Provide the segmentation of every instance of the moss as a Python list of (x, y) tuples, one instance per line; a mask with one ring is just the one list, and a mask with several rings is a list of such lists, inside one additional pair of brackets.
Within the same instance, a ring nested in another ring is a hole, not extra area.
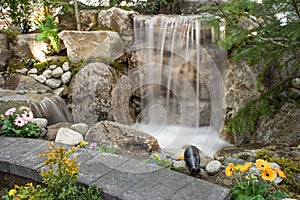
[(277, 155), (272, 155), (271, 151), (264, 150), (263, 150), (256, 152), (256, 156), (255, 154), (256, 159), (263, 159), (268, 161), (269, 162), (274, 162), (280, 165), (282, 169), (286, 175), (286, 177), (281, 185), (279, 185), (279, 188), (283, 191), (287, 193), (292, 197), (299, 198), (300, 196), (300, 185), (295, 178), (300, 171), (300, 160), (297, 160), (297, 158), (288, 158), (280, 157)]
[(100, 25), (99, 24), (91, 28), (91, 31), (100, 31), (98, 30), (107, 31), (111, 31), (116, 32), (116, 31), (113, 27), (109, 26), (106, 26)]
[(17, 31), (13, 31), (9, 29), (5, 29), (7, 30), (0, 30), (0, 33), (6, 34), (7, 36), (7, 38), (9, 41), (10, 42), (14, 41), (16, 39), (17, 35), (21, 34), (21, 33)]

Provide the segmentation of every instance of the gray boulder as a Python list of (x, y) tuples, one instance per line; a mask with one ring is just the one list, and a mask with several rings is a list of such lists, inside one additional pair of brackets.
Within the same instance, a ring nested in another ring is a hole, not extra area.
[(60, 128), (57, 133), (55, 140), (55, 142), (71, 145), (75, 145), (79, 144), (82, 139), (83, 141), (83, 136), (79, 133), (71, 129), (67, 128)]
[(124, 46), (120, 37), (117, 32), (103, 31), (87, 31), (89, 32), (81, 31), (63, 31), (59, 33), (59, 36), (63, 41), (67, 49), (67, 54), (69, 59), (73, 62), (78, 62), (82, 60), (99, 59), (105, 60), (112, 61), (124, 54)]
[(153, 137), (142, 131), (137, 130), (129, 126), (109, 121), (103, 121), (93, 125), (86, 134), (85, 139), (86, 140), (108, 145), (114, 148), (122, 154), (129, 156), (133, 156), (139, 159), (145, 159), (149, 157), (150, 152), (159, 150), (160, 148), (156, 139)]

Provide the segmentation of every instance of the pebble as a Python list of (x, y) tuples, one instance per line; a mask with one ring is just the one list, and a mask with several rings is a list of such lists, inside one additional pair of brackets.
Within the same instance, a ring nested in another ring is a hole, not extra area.
[(280, 169), (281, 168), (279, 164), (278, 166), (278, 164), (274, 162), (270, 162), (271, 167), (274, 168)]
[(57, 68), (57, 65), (50, 65), (49, 68), (51, 70), (53, 70)]
[(64, 71), (68, 71), (70, 69), (69, 62), (64, 62), (62, 66), (62, 68)]
[(300, 89), (300, 78), (294, 78), (293, 80), (292, 78), (291, 84), (293, 88)]
[(42, 75), (39, 75), (34, 77), (36, 81), (37, 80), (39, 83), (43, 83), (42, 84), (46, 82), (47, 78), (46, 77)]
[(62, 76), (64, 72), (62, 68), (60, 67), (58, 67), (52, 71), (52, 76), (56, 78), (57, 78)]
[(33, 68), (29, 70), (28, 73), (29, 74), (37, 74), (38, 72), (39, 71), (35, 68)]
[(47, 78), (51, 78), (52, 76), (52, 70), (46, 69), (48, 70), (46, 70), (41, 74), (43, 75)]
[(212, 161), (207, 164), (205, 169), (206, 171), (209, 175), (213, 175), (217, 173), (221, 168), (221, 164), (222, 165), (220, 161), (215, 160), (213, 161)]
[(22, 68), (24, 69), (20, 69), (16, 70), (16, 72), (22, 74), (23, 75), (27, 73), (28, 71), (28, 69), (26, 68)]
[(62, 84), (61, 80), (59, 79), (51, 78), (49, 79), (45, 82), (46, 86), (50, 87), (51, 89), (55, 89), (60, 87)]
[(259, 168), (258, 170), (256, 167), (250, 167), (249, 172), (250, 174), (259, 176), (260, 174)]
[(62, 73), (61, 80), (64, 85), (65, 84), (69, 83), (70, 82), (72, 77), (72, 74), (69, 70), (67, 73), (66, 71), (63, 75)]

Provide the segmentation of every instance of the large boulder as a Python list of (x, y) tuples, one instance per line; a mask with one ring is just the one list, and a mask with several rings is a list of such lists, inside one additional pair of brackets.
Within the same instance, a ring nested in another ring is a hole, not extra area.
[(137, 130), (129, 126), (120, 124), (115, 122), (107, 121), (103, 121), (93, 125), (86, 134), (85, 140), (90, 141), (96, 142), (100, 144), (105, 144), (113, 147), (122, 154), (129, 156), (133, 156), (139, 159), (143, 160), (149, 157), (149, 152), (156, 151), (160, 149), (157, 140), (153, 137), (142, 131)]
[(110, 27), (114, 30), (118, 32), (121, 32), (134, 29), (133, 28), (133, 16), (137, 14), (135, 11), (129, 11), (114, 7), (111, 8), (107, 10), (102, 10), (98, 15), (98, 24), (104, 27)]
[(124, 123), (131, 123), (130, 116), (127, 112), (124, 115), (124, 111), (128, 110), (130, 93), (130, 86), (129, 81), (122, 79), (122, 84), (118, 84), (121, 88), (116, 88), (116, 85), (120, 76), (114, 69), (103, 63), (90, 63), (81, 69), (74, 77), (70, 85), (69, 97), (72, 101), (71, 106), (74, 121), (78, 123), (83, 122), (90, 125), (103, 120), (109, 120)]
[(7, 67), (6, 66), (8, 65), (6, 65), (9, 60), (10, 60), (12, 56), (12, 52), (11, 50), (3, 49), (0, 48), (0, 72), (1, 72), (5, 71)]
[(96, 59), (101, 60), (112, 61), (118, 58), (123, 55), (124, 51), (124, 46), (122, 40), (117, 32), (105, 31), (87, 31), (89, 32), (81, 31), (63, 31), (59, 33), (59, 36), (63, 41), (67, 49), (67, 54), (69, 59), (73, 62), (78, 62), (82, 60), (86, 61), (87, 60)]
[(28, 59), (33, 57), (33, 56), (29, 47), (29, 43), (35, 41), (36, 34), (18, 34), (15, 39), (10, 45), (10, 50), (14, 51), (13, 52), (13, 57), (15, 57), (19, 59)]
[(47, 60), (47, 56), (54, 54), (54, 51), (49, 44), (49, 43), (41, 41), (30, 41), (28, 44), (34, 59), (40, 62), (46, 62)]
[(265, 117), (261, 120), (257, 129), (255, 137), (252, 137), (252, 142), (259, 141), (262, 143), (271, 143), (269, 142), (277, 143), (284, 142), (293, 145), (300, 145), (300, 133), (299, 135), (300, 125), (299, 121), (300, 117), (300, 107), (295, 104), (287, 103), (281, 107), (278, 112), (271, 116)]

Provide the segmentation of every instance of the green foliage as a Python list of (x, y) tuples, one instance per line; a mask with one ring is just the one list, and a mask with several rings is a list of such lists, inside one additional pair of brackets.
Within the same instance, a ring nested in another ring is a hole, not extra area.
[(104, 152), (114, 154), (116, 153), (116, 151), (113, 147), (105, 145), (105, 144), (100, 145), (102, 146), (96, 147), (96, 151), (97, 150), (101, 152)]
[(34, 117), (31, 111), (27, 109), (28, 110), (22, 110), (22, 106), (21, 109), (20, 108), (18, 113), (15, 107), (8, 110), (5, 114), (1, 116), (0, 122), (2, 131), (0, 135), (4, 136), (17, 137), (37, 137), (39, 136), (39, 132), (42, 128), (30, 120)]
[(43, 7), (47, 7), (51, 9), (51, 10), (55, 10), (59, 12), (56, 14), (63, 15), (70, 14), (74, 13), (74, 5), (73, 1), (67, 0), (42, 0), (42, 5)]
[[(0, 12), (1, 14), (0, 19), (5, 21), (4, 22), (9, 26), (12, 25), (21, 27), (25, 22), (29, 23), (29, 15), (33, 12), (33, 8), (31, 4), (31, 0), (1, 0), (0, 3)], [(7, 11), (9, 18), (5, 16)], [(9, 17), (12, 21), (10, 23)]]
[(153, 164), (158, 165), (165, 168), (170, 170), (179, 171), (179, 168), (173, 165), (172, 161), (168, 159), (161, 159), (159, 154), (158, 153), (154, 153), (152, 158), (146, 159), (145, 162)]
[(44, 17), (46, 18), (38, 25), (38, 29), (42, 32), (36, 36), (36, 40), (39, 41), (44, 41), (49, 40), (51, 45), (57, 54), (61, 53), (60, 52), (60, 40), (58, 36), (58, 25), (55, 21), (53, 16), (49, 14), (48, 15)]
[(55, 147), (53, 143), (49, 142), (51, 149), (47, 149), (45, 154), (41, 154), (38, 156), (47, 158), (44, 162), (44, 169), (47, 169), (41, 171), (41, 175), (43, 179), (43, 184), (45, 187), (38, 185), (35, 188), (30, 182), (24, 186), (15, 185), (15, 188), (7, 191), (5, 196), (3, 196), (3, 200), (10, 200), (17, 199), (28, 200), (32, 199), (37, 200), (83, 200), (87, 199), (96, 200), (102, 200), (101, 196), (102, 188), (98, 188), (94, 185), (92, 185), (88, 188), (79, 188), (75, 185), (78, 178), (80, 164), (76, 165), (76, 156), (70, 159), (71, 154), (75, 152), (75, 147), (70, 148), (66, 151), (64, 147)]
[(226, 131), (230, 133), (236, 134), (237, 133), (254, 132), (255, 130), (256, 123), (260, 117), (269, 115), (270, 113), (274, 113), (279, 110), (284, 103), (290, 100), (288, 96), (283, 93), (288, 87), (290, 83), (290, 80), (287, 80), (274, 87), (269, 91), (263, 94), (259, 98), (249, 101), (246, 106), (238, 110), (237, 114), (231, 119), (227, 126)]

